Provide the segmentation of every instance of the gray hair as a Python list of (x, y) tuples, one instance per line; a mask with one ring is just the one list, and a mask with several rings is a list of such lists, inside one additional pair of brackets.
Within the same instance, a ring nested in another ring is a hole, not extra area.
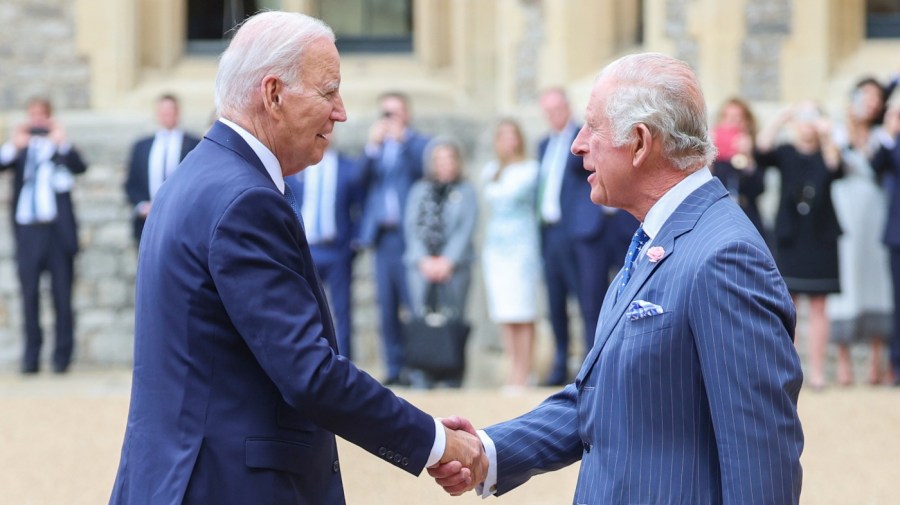
[(300, 81), (300, 59), (306, 46), (312, 41), (324, 38), (333, 42), (335, 37), (331, 28), (320, 20), (300, 13), (276, 12), (260, 12), (243, 22), (220, 59), (215, 84), (215, 104), (219, 115), (230, 115), (244, 113), (255, 95), (263, 78), (267, 75), (275, 75), (289, 87), (297, 87)]
[(695, 75), (686, 62), (658, 53), (642, 53), (623, 57), (607, 65), (596, 80), (609, 79), (619, 83), (607, 98), (605, 112), (611, 124), (613, 145), (621, 146), (634, 141), (634, 127), (638, 124), (645, 124), (653, 134), (662, 136), (664, 155), (680, 170), (698, 169), (709, 165), (715, 157), (716, 150), (709, 136), (704, 98)]
[(464, 169), (464, 152), (462, 144), (453, 137), (446, 135), (441, 135), (434, 138), (427, 143), (423, 152), (423, 158), (424, 174), (428, 177), (432, 177), (433, 164), (433, 155), (435, 150), (439, 148), (444, 147), (451, 149), (456, 156), (459, 166), (459, 174), (458, 179), (463, 179), (465, 174)]

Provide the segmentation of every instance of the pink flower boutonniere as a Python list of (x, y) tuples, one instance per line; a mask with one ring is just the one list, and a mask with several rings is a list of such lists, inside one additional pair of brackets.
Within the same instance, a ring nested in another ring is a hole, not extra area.
[(649, 249), (646, 254), (651, 262), (655, 263), (661, 260), (665, 256), (665, 251), (663, 247), (658, 246), (654, 246)]

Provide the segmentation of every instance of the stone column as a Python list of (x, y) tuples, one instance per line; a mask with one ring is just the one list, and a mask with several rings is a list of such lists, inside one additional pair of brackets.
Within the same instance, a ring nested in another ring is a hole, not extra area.
[(138, 8), (137, 0), (75, 0), (78, 48), (88, 56), (90, 62), (91, 84), (91, 101), (94, 107), (107, 108), (116, 106), (121, 94), (133, 88), (135, 84), (140, 60), (138, 45), (139, 25), (137, 19)]

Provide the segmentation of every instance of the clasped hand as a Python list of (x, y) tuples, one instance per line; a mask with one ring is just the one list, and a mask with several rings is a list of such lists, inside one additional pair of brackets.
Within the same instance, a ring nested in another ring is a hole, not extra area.
[(471, 423), (467, 420), (456, 416), (440, 420), (445, 425), (446, 437), (446, 448), (443, 456), (438, 464), (427, 469), (429, 474), (447, 493), (457, 496), (469, 491), (479, 484), (483, 483), (488, 473), (489, 462), (480, 439)]

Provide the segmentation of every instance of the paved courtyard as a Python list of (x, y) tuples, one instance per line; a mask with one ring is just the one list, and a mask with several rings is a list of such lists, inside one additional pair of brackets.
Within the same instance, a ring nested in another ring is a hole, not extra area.
[[(107, 502), (117, 465), (128, 405), (130, 371), (123, 369), (98, 371), (77, 369), (64, 378), (47, 374), (25, 378), (9, 372), (0, 373), (0, 505), (95, 505)], [(803, 455), (804, 479), (802, 505), (900, 505), (897, 487), (900, 477), (900, 389), (859, 387), (843, 389), (831, 388), (819, 393), (803, 392), (799, 403), (806, 436), (806, 448)], [(352, 505), (402, 505), (482, 503), (472, 494), (457, 498), (446, 497), (426, 476), (414, 478), (386, 464), (351, 445), (341, 442), (342, 467), (348, 501)], [(526, 411), (551, 392), (541, 389), (518, 396), (505, 396), (492, 389), (428, 391), (397, 390), (411, 402), (436, 415), (464, 414), (480, 425), (499, 421)], [(579, 467), (575, 465), (562, 471), (538, 477), (505, 496), (485, 503), (527, 505), (570, 504)]]

